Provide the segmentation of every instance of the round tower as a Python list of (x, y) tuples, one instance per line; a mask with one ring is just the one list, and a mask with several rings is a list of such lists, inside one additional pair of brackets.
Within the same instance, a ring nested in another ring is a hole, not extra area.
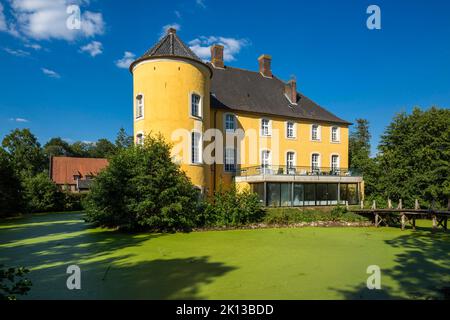
[(176, 34), (176, 29), (169, 28), (165, 36), (152, 48), (130, 65), (130, 71), (133, 75), (133, 85), (134, 109), (133, 114), (135, 143), (141, 143), (147, 134), (161, 133), (174, 147), (172, 151), (174, 161), (179, 163), (195, 185), (205, 192), (209, 192), (210, 171), (209, 166), (205, 165), (202, 158), (203, 142), (203, 133), (210, 128), (210, 90), (212, 69), (193, 53), (186, 44), (182, 42)]

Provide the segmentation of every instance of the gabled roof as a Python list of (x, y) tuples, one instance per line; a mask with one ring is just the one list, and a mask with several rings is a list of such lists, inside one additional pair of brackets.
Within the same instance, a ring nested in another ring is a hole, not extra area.
[(303, 119), (308, 120), (338, 123), (346, 125), (350, 125), (350, 123), (338, 117), (321, 107), (301, 93), (297, 93), (297, 105), (292, 105), (285, 93), (285, 83), (274, 76), (270, 78), (265, 77), (258, 72), (250, 71), (226, 66), (225, 68), (213, 68), (213, 74), (211, 88), (211, 105), (212, 107), (277, 116)]
[(51, 178), (56, 184), (63, 185), (67, 184), (71, 185), (76, 184), (76, 181), (73, 176), (80, 175), (83, 180), (88, 176), (94, 176), (98, 174), (101, 170), (108, 166), (108, 159), (90, 158), (60, 157), (52, 157), (50, 170)]

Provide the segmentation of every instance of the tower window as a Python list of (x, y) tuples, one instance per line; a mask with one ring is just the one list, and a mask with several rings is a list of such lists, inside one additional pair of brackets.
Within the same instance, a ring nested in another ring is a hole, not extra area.
[(225, 151), (225, 171), (228, 172), (235, 172), (236, 170), (236, 152), (234, 148), (226, 148)]
[(236, 119), (235, 115), (231, 114), (226, 114), (225, 119), (225, 128), (227, 132), (234, 132), (236, 129)]
[(136, 119), (139, 119), (144, 117), (144, 98), (142, 94), (140, 94), (136, 96)]
[(192, 94), (191, 97), (191, 115), (195, 117), (201, 117), (201, 105), (200, 107), (201, 97), (197, 94)]
[(193, 164), (197, 164), (201, 163), (201, 134), (198, 132), (192, 132), (191, 139), (191, 161)]
[(144, 137), (142, 133), (138, 133), (136, 136), (136, 145), (143, 145), (144, 139)]

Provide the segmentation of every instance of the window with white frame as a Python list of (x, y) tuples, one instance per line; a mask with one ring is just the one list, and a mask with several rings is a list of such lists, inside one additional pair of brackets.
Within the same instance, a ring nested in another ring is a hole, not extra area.
[(227, 132), (234, 132), (236, 129), (236, 118), (234, 114), (226, 114), (225, 117), (225, 128)]
[(198, 132), (192, 132), (191, 139), (191, 161), (193, 164), (197, 164), (201, 163), (201, 134)]
[(313, 172), (318, 172), (320, 169), (320, 155), (316, 153), (314, 153), (313, 155), (312, 153), (311, 163), (311, 167)]
[(320, 139), (320, 129), (319, 125), (315, 124), (313, 124), (311, 128), (311, 139), (315, 141), (319, 141)]
[(236, 152), (234, 148), (226, 148), (225, 151), (225, 159), (224, 163), (225, 171), (228, 172), (235, 172), (236, 170)]
[(339, 156), (337, 155), (332, 155), (331, 162), (332, 172), (337, 172), (339, 169)]
[(286, 125), (286, 137), (289, 138), (295, 138), (296, 134), (295, 133), (295, 124), (292, 122), (287, 122)]
[(340, 141), (339, 132), (339, 128), (334, 126), (334, 127), (331, 128), (331, 134), (332, 142), (338, 142)]
[(271, 155), (269, 150), (263, 150), (261, 153), (261, 160), (262, 168), (265, 169), (269, 169), (271, 160)]
[(136, 145), (143, 145), (144, 139), (144, 137), (142, 133), (138, 133), (136, 136)]
[(262, 119), (261, 122), (261, 135), (264, 136), (270, 136), (271, 134), (271, 121), (268, 119)]
[(287, 152), (286, 157), (286, 165), (288, 170), (290, 169), (294, 169), (295, 167), (295, 153), (293, 152)]
[(136, 119), (138, 119), (143, 118), (144, 114), (144, 98), (142, 94), (138, 94), (136, 97)]
[(191, 97), (191, 115), (195, 117), (201, 117), (201, 97), (197, 94), (192, 94)]

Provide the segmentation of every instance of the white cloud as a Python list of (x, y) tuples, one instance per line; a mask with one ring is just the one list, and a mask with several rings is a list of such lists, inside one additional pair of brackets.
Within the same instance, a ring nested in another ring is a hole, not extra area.
[(3, 49), (4, 51), (12, 55), (19, 57), (25, 57), (30, 55), (30, 53), (26, 51), (20, 49), (14, 50), (16, 49), (4, 48)]
[(176, 10), (175, 9), (174, 13), (178, 19), (180, 19), (182, 15), (181, 15), (180, 11)]
[(38, 44), (27, 44), (23, 45), (27, 48), (30, 48), (36, 50), (41, 50), (42, 48), (42, 46)]
[(60, 79), (58, 78), (62, 77), (56, 72), (52, 70), (45, 68), (41, 68), (42, 72), (49, 77), (54, 78)]
[(79, 29), (72, 29), (68, 28), (67, 21), (73, 15), (67, 12), (68, 5), (86, 5), (90, 2), (87, 0), (9, 0), (11, 5), (11, 14), (14, 20), (8, 27), (8, 32), (17, 36), (39, 40), (59, 39), (71, 41), (80, 38), (89, 38), (104, 32), (104, 23), (102, 14), (80, 9), (81, 24)]
[(177, 23), (173, 23), (165, 25), (164, 25), (161, 30), (160, 35), (160, 39), (164, 37), (167, 33), (167, 31), (169, 28), (173, 28), (180, 32), (181, 29), (181, 25)]
[(103, 50), (103, 47), (101, 42), (97, 41), (93, 41), (88, 44), (84, 46), (83, 45), (80, 49), (81, 52), (85, 52), (89, 53), (92, 57), (94, 57), (100, 54), (102, 54)]
[(201, 7), (204, 8), (206, 8), (205, 1), (206, 0), (196, 0), (196, 4)]
[(127, 51), (126, 51), (123, 58), (116, 61), (115, 62), (116, 66), (120, 68), (128, 69), (131, 64), (135, 59), (136, 55), (134, 53)]
[(245, 39), (238, 39), (232, 38), (211, 36), (209, 37), (202, 36), (189, 42), (190, 49), (201, 58), (206, 60), (210, 58), (210, 48), (212, 44), (220, 44), (224, 46), (224, 60), (228, 62), (236, 60), (236, 55), (240, 52), (242, 48), (249, 45), (249, 41)]
[(6, 31), (7, 29), (6, 19), (4, 13), (4, 8), (1, 2), (0, 5), (0, 31)]
[(18, 122), (19, 123), (27, 123), (30, 121), (24, 118), (11, 118), (10, 121)]

